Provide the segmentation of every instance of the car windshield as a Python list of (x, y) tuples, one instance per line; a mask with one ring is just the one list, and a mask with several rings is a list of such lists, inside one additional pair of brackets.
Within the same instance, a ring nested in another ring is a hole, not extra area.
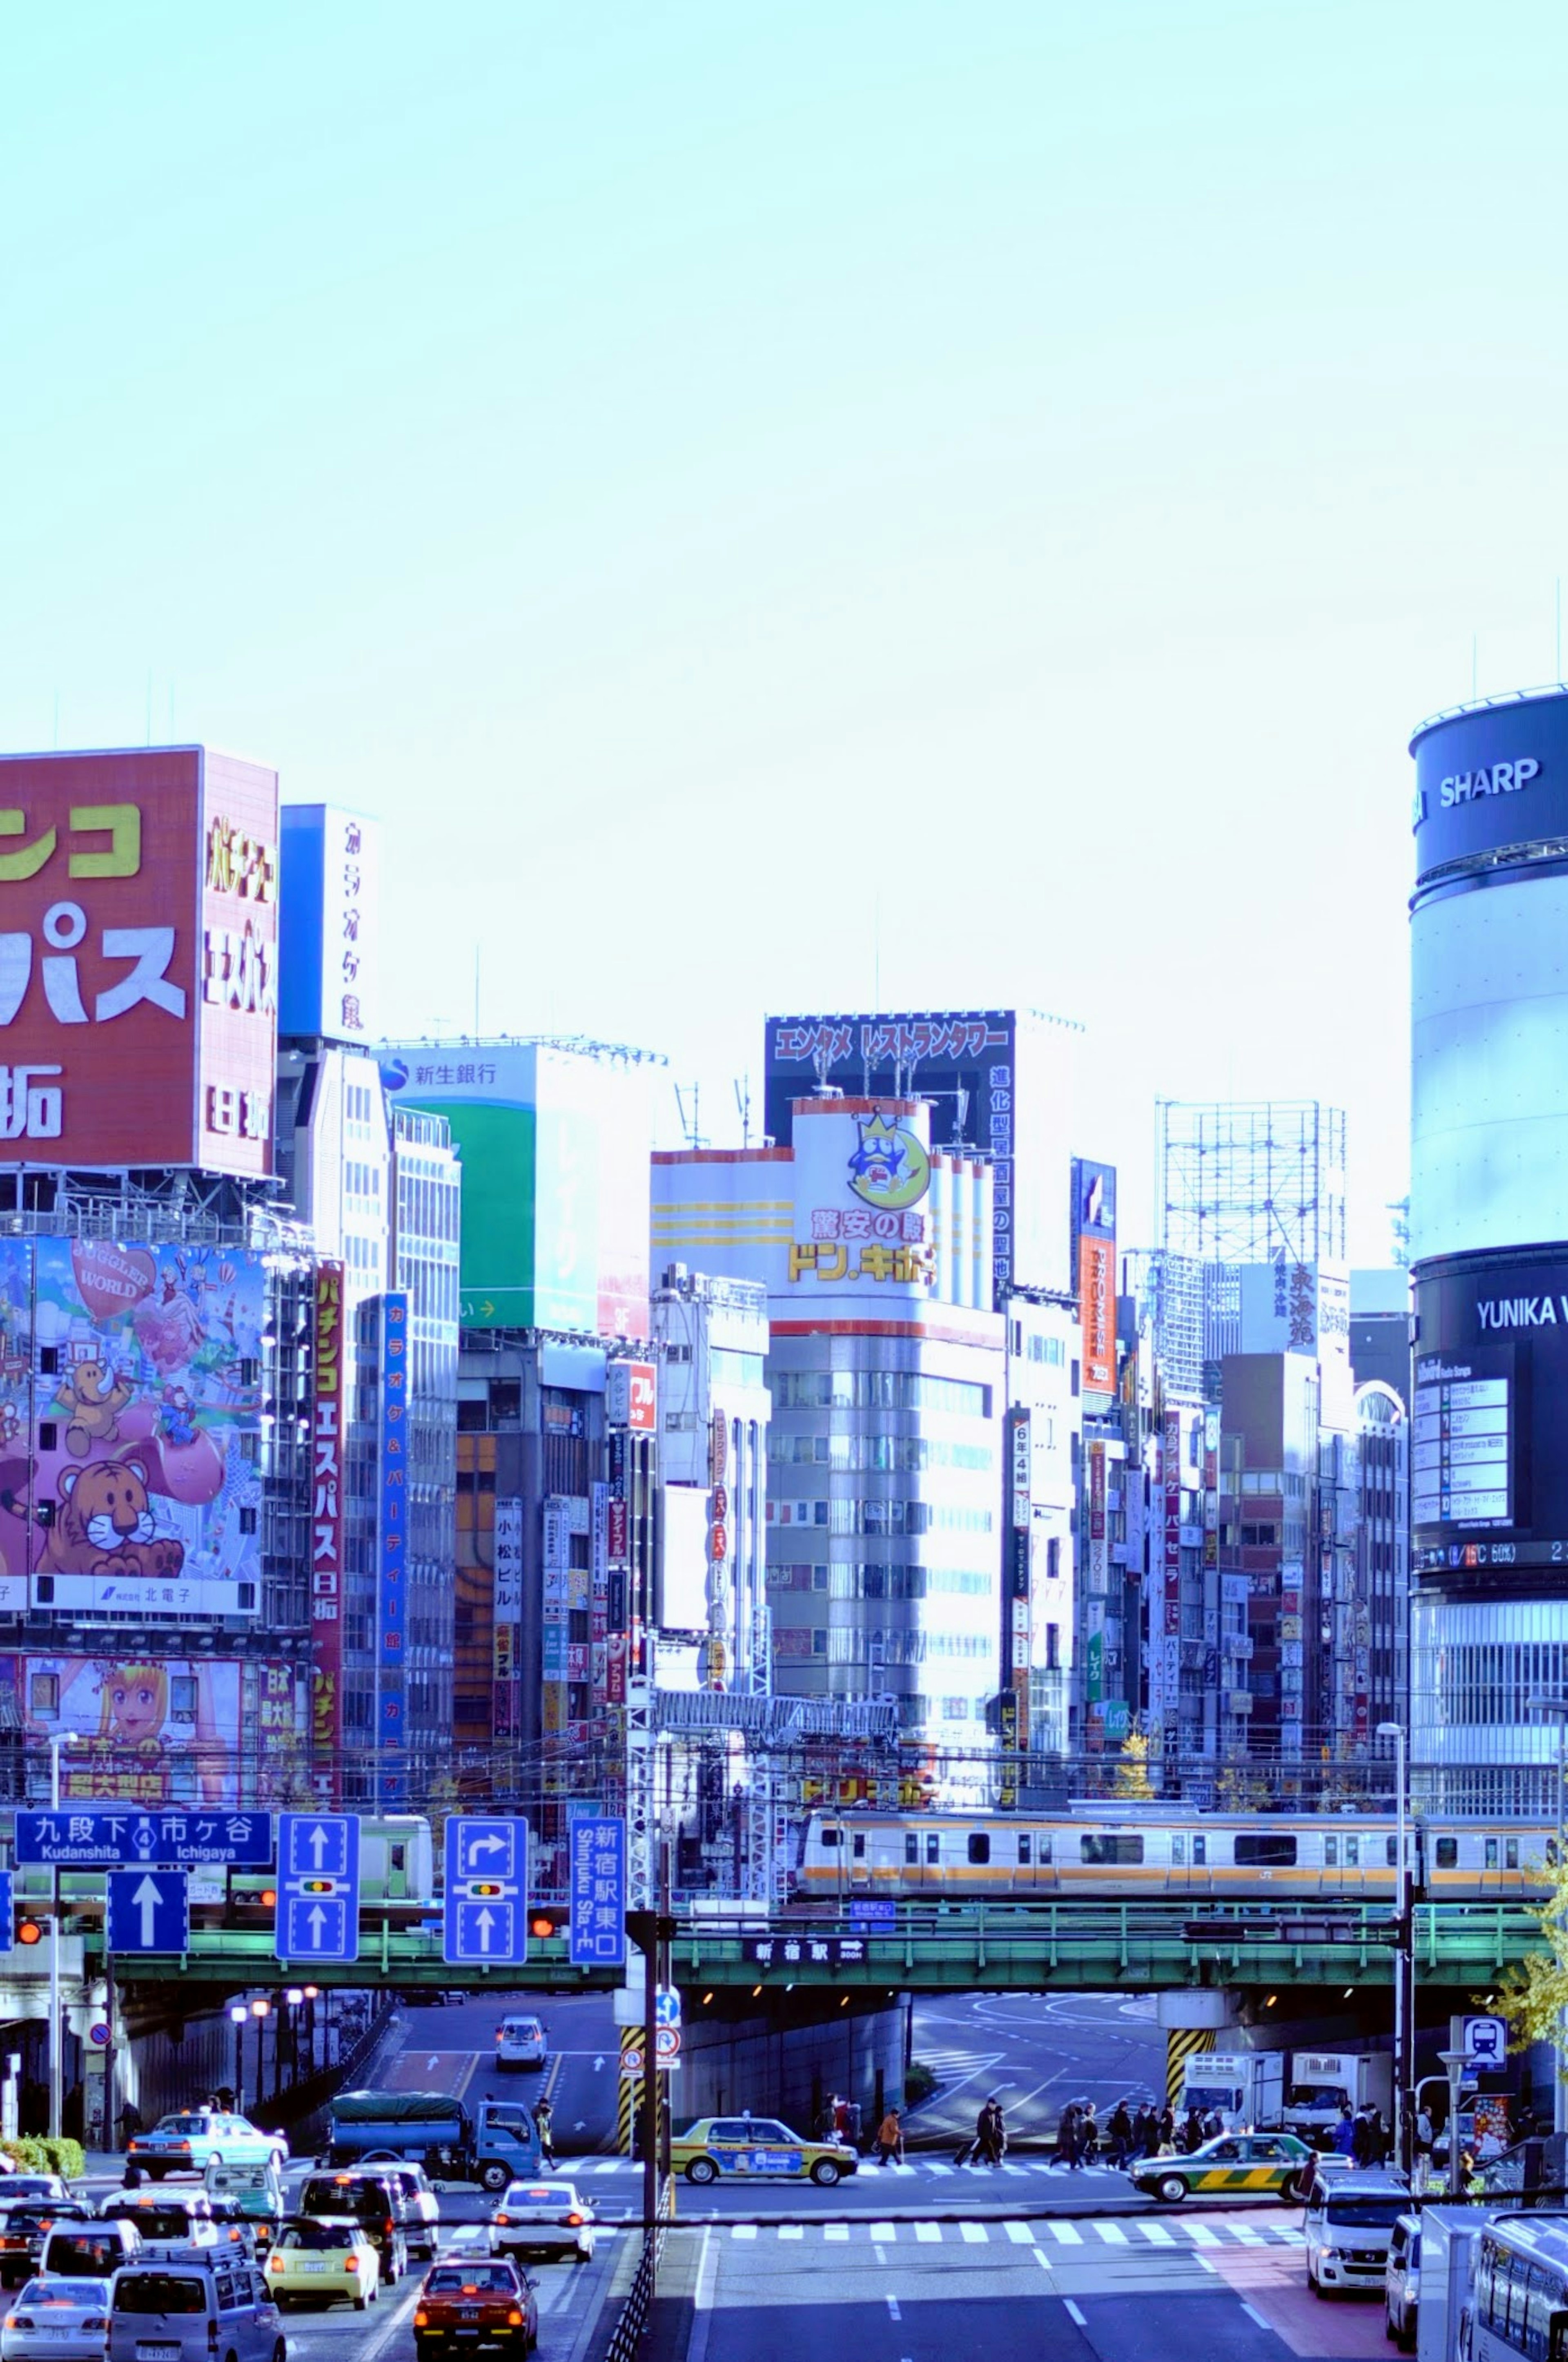
[(384, 2216), (388, 2210), (387, 2193), (371, 2183), (317, 2180), (307, 2184), (300, 2202), (301, 2212), (313, 2214)]
[(1359, 2199), (1335, 2195), (1330, 2197), (1325, 2209), (1325, 2223), (1334, 2228), (1392, 2228), (1409, 2202), (1402, 2195), (1392, 2195), (1385, 2200), (1372, 2198)]
[(211, 2119), (203, 2115), (191, 2114), (173, 2114), (160, 2119), (155, 2130), (160, 2134), (171, 2134), (185, 2136), (208, 2132), (211, 2127)]
[(1343, 2087), (1310, 2083), (1299, 2083), (1289, 2086), (1285, 2105), (1289, 2109), (1337, 2110), (1346, 2103), (1346, 2094)]
[(5, 2230), (11, 2235), (33, 2235), (45, 2229), (67, 2210), (51, 2208), (41, 2212), (35, 2207), (20, 2206), (12, 2209), (5, 2222)]
[(51, 2274), (74, 2268), (104, 2273), (111, 2272), (125, 2259), (125, 2245), (121, 2237), (112, 2236), (106, 2230), (96, 2233), (87, 2232), (56, 2233), (50, 2240), (46, 2263)]
[(0, 2192), (0, 2202), (27, 2198), (49, 2198), (58, 2194), (55, 2184), (47, 2179), (33, 2177), (15, 2177), (8, 2180)]
[(355, 2231), (347, 2224), (303, 2224), (286, 2229), (280, 2243), (282, 2247), (312, 2251), (349, 2248), (355, 2244)]
[(471, 2290), (491, 2293), (516, 2293), (516, 2279), (510, 2268), (502, 2266), (476, 2266), (470, 2268), (442, 2268), (432, 2271), (427, 2278), (424, 2292), (429, 2295), (457, 2294)]
[(150, 2240), (183, 2239), (191, 2235), (192, 2215), (183, 2208), (169, 2204), (143, 2206), (126, 2204), (113, 2209), (114, 2218), (132, 2221), (144, 2238)]
[(119, 2274), (114, 2284), (113, 2307), (115, 2312), (139, 2314), (201, 2314), (205, 2312), (207, 2282), (201, 2278), (166, 2273)]
[(63, 2303), (88, 2309), (106, 2309), (110, 2286), (105, 2279), (67, 2279), (51, 2277), (47, 2279), (37, 2279), (27, 2282), (16, 2301), (19, 2304)]

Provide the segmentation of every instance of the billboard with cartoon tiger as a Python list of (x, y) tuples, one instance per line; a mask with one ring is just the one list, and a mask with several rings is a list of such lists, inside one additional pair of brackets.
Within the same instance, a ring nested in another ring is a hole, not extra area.
[(30, 1583), (32, 1606), (76, 1612), (185, 1617), (259, 1614), (260, 1485), (258, 1460), (265, 1271), (260, 1257), (240, 1250), (45, 1237), (0, 1241), (0, 1606), (24, 1606), (19, 1585)]

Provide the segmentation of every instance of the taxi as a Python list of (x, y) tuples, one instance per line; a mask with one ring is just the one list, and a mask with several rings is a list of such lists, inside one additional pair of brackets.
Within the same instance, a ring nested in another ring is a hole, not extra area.
[(806, 2141), (777, 2120), (744, 2116), (697, 2120), (672, 2142), (671, 2168), (695, 2184), (705, 2185), (722, 2180), (808, 2180), (827, 2188), (858, 2170), (859, 2158), (854, 2149), (835, 2141)]
[(378, 2261), (374, 2248), (360, 2225), (348, 2222), (297, 2219), (285, 2224), (264, 2266), (268, 2290), (280, 2311), (303, 2301), (350, 2303), (356, 2312), (378, 2300), (380, 2279)]
[(1315, 2152), (1304, 2140), (1287, 2133), (1237, 2134), (1210, 2138), (1189, 2155), (1164, 2156), (1144, 2161), (1128, 2174), (1136, 2189), (1167, 2202), (1178, 2202), (1193, 2194), (1207, 2197), (1275, 2195), (1287, 2204), (1299, 2199), (1315, 2160)]
[(261, 2130), (238, 2115), (201, 2108), (165, 2115), (152, 2130), (134, 2136), (126, 2145), (126, 2160), (141, 2167), (153, 2180), (170, 2171), (203, 2170), (206, 2166), (274, 2161), (280, 2169), (289, 2161), (289, 2146), (281, 2133)]

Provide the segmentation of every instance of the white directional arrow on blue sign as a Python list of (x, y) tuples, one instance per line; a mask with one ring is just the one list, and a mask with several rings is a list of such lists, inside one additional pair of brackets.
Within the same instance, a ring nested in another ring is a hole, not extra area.
[(446, 1820), (444, 1838), (444, 1960), (449, 1965), (522, 1965), (528, 1959), (527, 1874), (529, 1837), (527, 1820), (518, 1817), (453, 1816)]
[(357, 1816), (308, 1813), (280, 1815), (279, 1822), (279, 1874), (274, 1952), (282, 1962), (351, 1961), (357, 1957), (358, 1940), (360, 1822)]
[(188, 1879), (183, 1871), (132, 1870), (109, 1872), (106, 1879), (106, 1948), (113, 1956), (137, 1953), (181, 1955), (189, 1950)]

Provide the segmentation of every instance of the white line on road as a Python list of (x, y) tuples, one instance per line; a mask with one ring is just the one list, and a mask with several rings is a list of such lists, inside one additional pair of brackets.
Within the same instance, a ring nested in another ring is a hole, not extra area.
[(1268, 2332), (1273, 2325), (1249, 2303), (1242, 2301), (1242, 2309), (1259, 2328)]
[(1083, 2245), (1082, 2234), (1069, 2221), (1048, 2218), (1047, 2226), (1058, 2241), (1066, 2245)]
[(940, 2243), (942, 2238), (942, 2229), (938, 2224), (927, 2222), (917, 2222), (915, 2226), (916, 2243)]
[(1069, 2299), (1064, 2301), (1066, 2311), (1076, 2325), (1082, 2329), (1087, 2329), (1086, 2317), (1075, 2303)]
[(835, 2224), (831, 2223), (825, 2225), (825, 2238), (829, 2241), (848, 2242), (850, 2228), (848, 2224), (842, 2223)]
[(967, 2244), (989, 2244), (989, 2235), (984, 2223), (966, 2220), (960, 2224), (961, 2239)]
[(1218, 2267), (1203, 2255), (1198, 2252), (1194, 2258), (1198, 2265), (1212, 2277), (1220, 2277)]
[(1008, 2238), (1016, 2244), (1032, 2245), (1036, 2242), (1034, 2229), (1028, 2223), (1020, 2221), (1008, 2221), (1004, 2226)]
[(901, 2319), (900, 2309), (896, 2298), (890, 2294), (885, 2298), (891, 2319), (896, 2322)]
[(694, 2320), (686, 2362), (707, 2362), (707, 2352), (712, 2314), (713, 2283), (710, 2268), (715, 2263), (711, 2227), (703, 2230), (694, 2291)]
[(1216, 2246), (1223, 2244), (1215, 2232), (1204, 2224), (1190, 2221), (1185, 2225), (1186, 2235), (1194, 2245), (1200, 2246)]
[(1108, 2244), (1129, 2245), (1127, 2234), (1117, 2224), (1109, 2221), (1102, 2221), (1095, 2224), (1094, 2227), (1102, 2240)]
[(1160, 2223), (1150, 2221), (1140, 2221), (1134, 2226), (1144, 2239), (1157, 2246), (1172, 2246), (1177, 2244), (1171, 2234)]
[(805, 2226), (801, 2224), (781, 2224), (778, 2227), (778, 2235), (781, 2240), (800, 2240), (804, 2238)]
[(737, 2240), (755, 2240), (758, 2235), (758, 2228), (757, 2224), (736, 2224), (731, 2226), (731, 2236)]

